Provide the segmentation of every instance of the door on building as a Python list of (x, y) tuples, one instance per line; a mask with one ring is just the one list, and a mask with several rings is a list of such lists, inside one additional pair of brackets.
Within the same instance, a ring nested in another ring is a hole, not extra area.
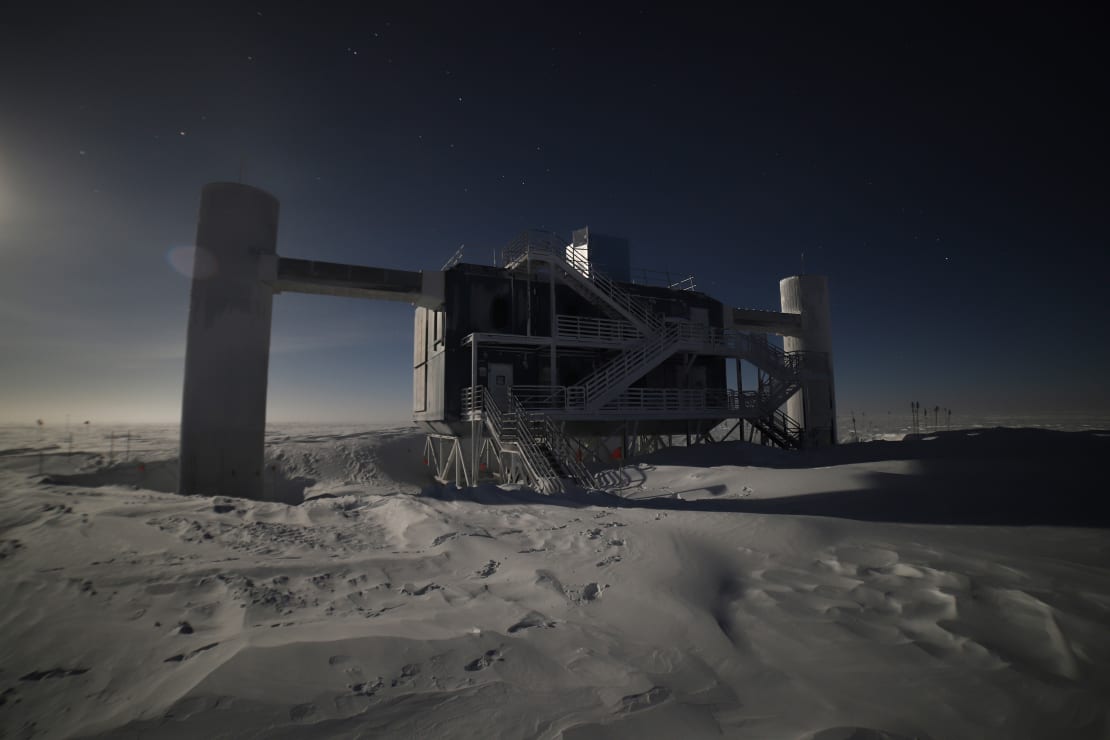
[(488, 391), (501, 409), (507, 409), (508, 403), (508, 393), (513, 381), (513, 365), (506, 363), (489, 363), (487, 378), (487, 385)]

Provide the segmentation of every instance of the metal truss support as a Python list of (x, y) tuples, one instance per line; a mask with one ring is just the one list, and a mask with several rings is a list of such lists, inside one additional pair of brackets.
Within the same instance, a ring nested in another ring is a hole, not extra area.
[(456, 436), (433, 434), (429, 434), (426, 438), (424, 453), (424, 461), (432, 470), (434, 479), (443, 484), (453, 483), (459, 487), (472, 485), (460, 438)]
[(492, 439), (483, 436), (480, 447), (477, 479), (487, 478), (491, 477), (495, 479), (501, 478), (505, 469), (504, 462)]

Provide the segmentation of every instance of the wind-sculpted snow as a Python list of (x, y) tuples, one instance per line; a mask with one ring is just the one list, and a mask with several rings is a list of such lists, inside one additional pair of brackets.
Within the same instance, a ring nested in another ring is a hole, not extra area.
[[(39, 475), (36, 446), (13, 442), (0, 467), (0, 735), (15, 737), (317, 737), (766, 738), (845, 739), (1107, 737), (1110, 685), (1110, 536), (1098, 528), (913, 523), (914, 498), (902, 521), (810, 515), (810, 494), (854, 492), (892, 477), (929, 479), (930, 469), (914, 461), (846, 447), (841, 465), (753, 467), (734, 446), (696, 450), (688, 467), (677, 450), (609, 473), (641, 482), (615, 495), (578, 491), (553, 499), (514, 487), (447, 488), (431, 485), (419, 460), (421, 438), (405, 430), (325, 431), (272, 434), (267, 457), (282, 479), (307, 481), (300, 504), (176, 496), (125, 478), (97, 452), (74, 453)], [(1062, 468), (1052, 498), (1076, 506), (1084, 500)], [(1038, 463), (1051, 473), (1073, 458), (1050, 444)], [(975, 455), (965, 451), (939, 460), (976, 470)], [(169, 441), (147, 470), (173, 467)]]

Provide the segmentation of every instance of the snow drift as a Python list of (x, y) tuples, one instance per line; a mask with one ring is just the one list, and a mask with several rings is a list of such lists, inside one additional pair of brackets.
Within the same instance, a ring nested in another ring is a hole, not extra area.
[(489, 484), (470, 491), (431, 485), (420, 462), (421, 438), (411, 430), (290, 429), (270, 434), (267, 462), (282, 503), (175, 496), (172, 429), (135, 459), (108, 464), (103, 450), (43, 451), (29, 438), (0, 453), (0, 730), (11, 737), (301, 737), (306, 736), (623, 738), (658, 737), (812, 738), (1103, 738), (1110, 732), (1106, 697), (1110, 691), (1110, 539), (1098, 481), (1110, 443), (1107, 435), (1010, 430), (941, 434), (895, 443), (849, 445), (800, 459), (741, 444), (668, 451), (605, 473), (617, 487), (612, 494), (580, 491), (558, 499)]

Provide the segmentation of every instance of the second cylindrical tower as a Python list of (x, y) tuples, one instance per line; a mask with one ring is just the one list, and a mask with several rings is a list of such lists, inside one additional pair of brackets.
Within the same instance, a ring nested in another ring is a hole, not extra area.
[(803, 376), (802, 390), (788, 400), (786, 413), (804, 427), (804, 446), (811, 447), (831, 445), (837, 442), (835, 395), (832, 367), (832, 348), (828, 282), (825, 276), (806, 275), (783, 278), (780, 282), (781, 309), (785, 313), (801, 314), (801, 335), (784, 337), (784, 351), (789, 352), (802, 352), (823, 353), (809, 357)]

